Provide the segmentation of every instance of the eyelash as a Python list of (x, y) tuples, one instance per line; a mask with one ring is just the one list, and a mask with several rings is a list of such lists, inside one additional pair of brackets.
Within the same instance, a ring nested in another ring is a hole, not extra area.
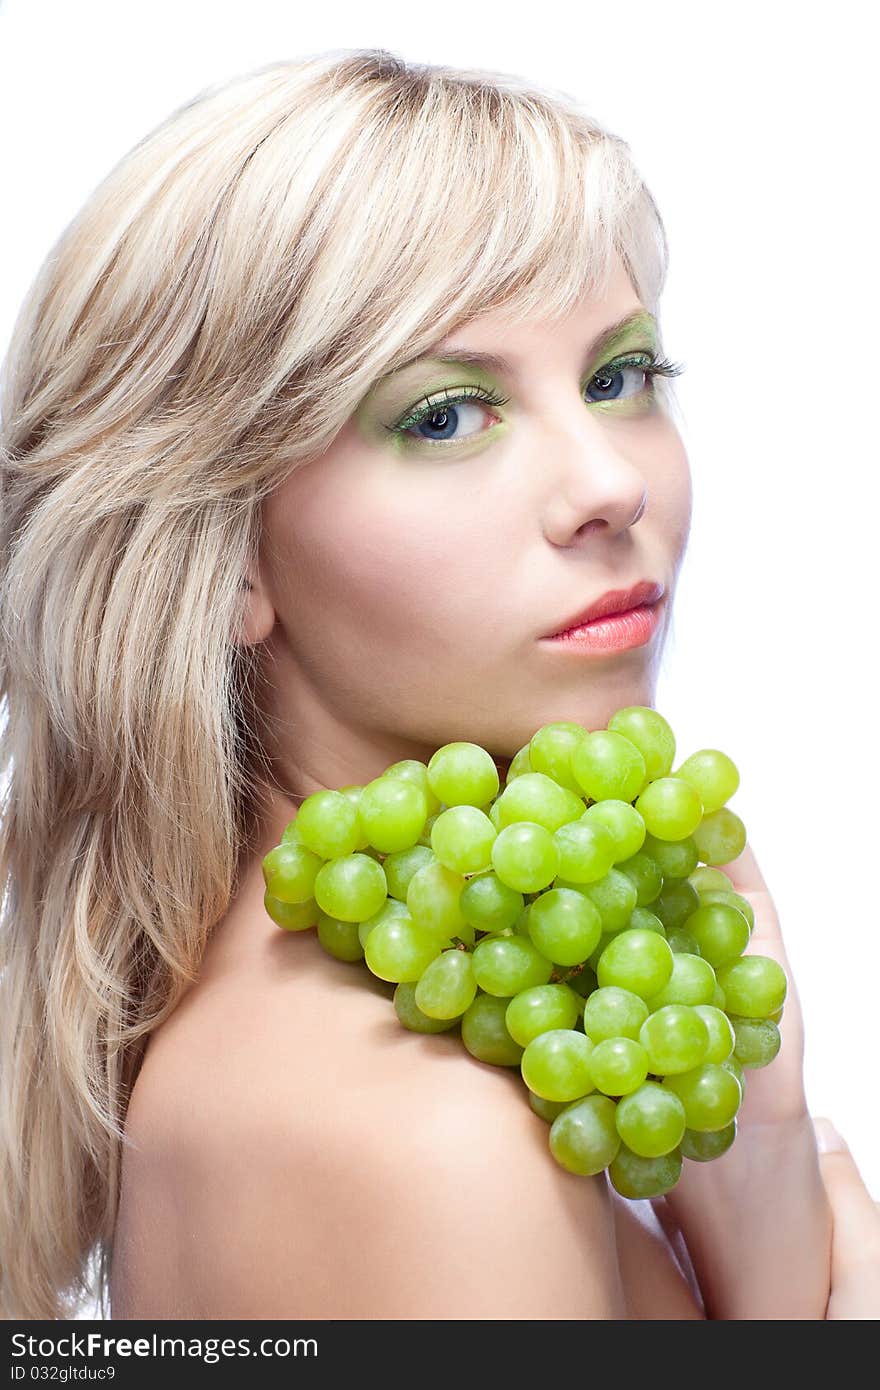
[[(413, 408), (395, 424), (385, 427), (391, 434), (404, 437), (407, 431), (415, 427), (441, 409), (476, 400), (491, 406), (500, 407), (509, 403), (509, 398), (475, 384), (469, 388), (447, 388), (437, 395), (433, 395)], [(653, 393), (653, 378), (657, 376), (672, 377), (679, 375), (684, 369), (684, 364), (651, 354), (638, 353), (619, 358), (600, 368), (590, 377), (590, 382), (604, 375), (613, 375), (623, 368), (629, 366), (638, 367), (645, 372), (647, 379), (645, 390)], [(413, 441), (432, 447), (446, 447), (459, 441), (434, 441), (421, 438)], [(602, 404), (600, 400), (591, 404)]]

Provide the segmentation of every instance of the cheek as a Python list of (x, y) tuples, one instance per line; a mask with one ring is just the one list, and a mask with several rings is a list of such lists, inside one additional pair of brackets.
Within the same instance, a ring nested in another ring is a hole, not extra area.
[(505, 547), (503, 529), (487, 525), (485, 512), (459, 469), (457, 479), (442, 478), (435, 465), (421, 477), (408, 473), (404, 464), (391, 476), (363, 465), (334, 472), (332, 466), (309, 479), (295, 477), (286, 497), (269, 498), (263, 518), (275, 557), (274, 570), (284, 577), (283, 588), (289, 628), (298, 630), (297, 612), (319, 617), (324, 628), (372, 661), (384, 653), (406, 663), (421, 659), (428, 644), (436, 661), (446, 654), (461, 658), (462, 636), (481, 622), (481, 612), (491, 610)]
[(692, 481), (688, 456), (682, 440), (677, 431), (670, 425), (652, 452), (653, 468), (645, 470), (649, 504), (673, 552), (683, 550), (690, 528), (692, 509)]

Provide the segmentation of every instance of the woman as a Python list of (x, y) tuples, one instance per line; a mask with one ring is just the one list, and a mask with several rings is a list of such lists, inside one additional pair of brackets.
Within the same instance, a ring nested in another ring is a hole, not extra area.
[[(735, 1148), (711, 1165), (688, 1164), (678, 1188), (653, 1204), (623, 1202), (602, 1179), (579, 1179), (557, 1167), (515, 1072), (473, 1063), (453, 1035), (419, 1036), (400, 1029), (381, 981), (331, 960), (311, 932), (281, 933), (264, 910), (261, 862), (312, 790), (367, 782), (391, 763), (463, 737), (490, 749), (501, 771), (537, 726), (559, 717), (600, 728), (621, 704), (650, 703), (690, 521), (690, 474), (666, 390), (678, 367), (662, 358), (657, 308), (667, 262), (662, 222), (625, 146), (567, 100), (498, 75), (414, 66), (370, 49), (272, 65), (199, 95), (138, 144), (97, 190), (48, 257), (16, 324), (3, 398), (3, 686), (8, 698), (2, 864), (10, 886), (3, 936), (2, 1293), (8, 1317), (62, 1317), (88, 1284), (92, 1254), (103, 1309), (114, 1317), (575, 1318), (824, 1317), (830, 1284), (830, 1217), (803, 1092), (800, 1010), (790, 988), (779, 1058), (751, 1079)], [(646, 578), (664, 587), (654, 636), (641, 646), (589, 658), (543, 640), (604, 591)], [(749, 848), (729, 870), (758, 912), (757, 948), (785, 960), (773, 906)]]

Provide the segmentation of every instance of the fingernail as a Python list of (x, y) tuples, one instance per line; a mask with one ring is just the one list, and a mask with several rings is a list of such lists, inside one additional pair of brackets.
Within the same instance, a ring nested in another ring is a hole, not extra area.
[(846, 1150), (847, 1146), (846, 1142), (829, 1119), (822, 1117), (818, 1118), (814, 1117), (813, 1122), (819, 1153), (823, 1153)]

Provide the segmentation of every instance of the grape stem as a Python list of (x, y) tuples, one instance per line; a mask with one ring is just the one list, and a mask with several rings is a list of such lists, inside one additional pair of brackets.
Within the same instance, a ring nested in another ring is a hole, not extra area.
[(551, 974), (550, 979), (550, 983), (565, 982), (582, 972), (586, 966), (586, 962), (581, 962), (567, 969), (560, 971), (555, 968)]

